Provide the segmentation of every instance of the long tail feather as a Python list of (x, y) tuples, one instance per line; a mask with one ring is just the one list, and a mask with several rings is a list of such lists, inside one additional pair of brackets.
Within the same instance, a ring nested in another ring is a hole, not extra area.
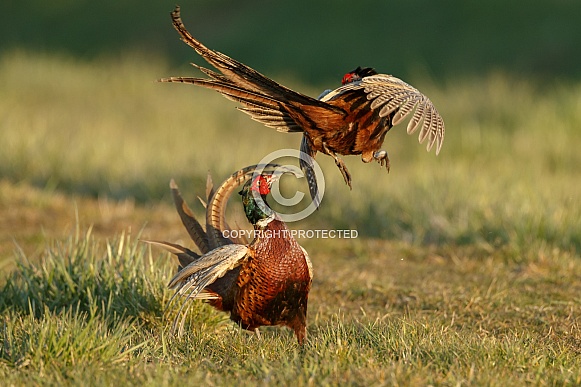
[(182, 40), (191, 47), (210, 64), (220, 71), (223, 75), (219, 75), (212, 71), (206, 73), (205, 69), (201, 70), (212, 78), (221, 80), (226, 79), (230, 82), (248, 90), (257, 91), (274, 98), (292, 99), (297, 102), (312, 104), (323, 107), (326, 104), (321, 103), (316, 99), (294, 91), (286, 87), (263, 75), (257, 71), (231, 58), (226, 55), (208, 48), (196, 39), (188, 32), (181, 19), (180, 11), (180, 7), (178, 5), (171, 14), (173, 26), (180, 35)]
[(175, 206), (178, 213), (183, 224), (191, 238), (199, 249), (204, 254), (211, 250), (209, 246), (206, 233), (199, 222), (196, 220), (192, 211), (184, 200), (175, 181), (172, 178), (170, 182), (170, 187)]
[(158, 246), (162, 247), (171, 253), (177, 256), (180, 264), (179, 270), (184, 268), (196, 260), (200, 258), (200, 255), (186, 248), (179, 245), (167, 242), (162, 241), (148, 240), (142, 240), (149, 244)]

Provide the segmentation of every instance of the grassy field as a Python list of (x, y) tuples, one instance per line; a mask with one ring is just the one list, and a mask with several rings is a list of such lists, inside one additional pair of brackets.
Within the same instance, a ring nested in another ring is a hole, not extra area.
[[(357, 229), (359, 239), (300, 240), (312, 257), (315, 275), (309, 306), (307, 345), (301, 350), (290, 332), (283, 328), (265, 328), (260, 341), (203, 304), (195, 304), (188, 317), (189, 332), (182, 339), (171, 336), (169, 326), (176, 310), (165, 309), (172, 292), (164, 288), (176, 265), (168, 256), (139, 242), (138, 238), (159, 239), (191, 245), (172, 207), (167, 182), (175, 177), (191, 205), (202, 191), (208, 169), (217, 182), (238, 168), (255, 163), (272, 150), (298, 147), (300, 136), (280, 134), (254, 123), (217, 94), (182, 85), (157, 84), (155, 78), (186, 74), (190, 69), (171, 70), (165, 62), (133, 56), (82, 62), (70, 58), (14, 52), (0, 60), (0, 266), (4, 272), (0, 284), (0, 376), (6, 384), (108, 384), (171, 385), (200, 383), (222, 385), (237, 381), (242, 385), (270, 384), (425, 385), (573, 385), (581, 383), (581, 152), (581, 83), (541, 86), (497, 72), (474, 78), (435, 81), (421, 76), (406, 80), (430, 96), (446, 120), (447, 135), (440, 157), (428, 152), (400, 127), (389, 133), (385, 144), (393, 165), (389, 175), (377, 165), (363, 165), (356, 156), (345, 158), (355, 182), (350, 192), (330, 159), (319, 157), (328, 186), (321, 209), (306, 220), (289, 225), (295, 229)], [(312, 96), (334, 84), (309, 87), (288, 81), (288, 85)]]

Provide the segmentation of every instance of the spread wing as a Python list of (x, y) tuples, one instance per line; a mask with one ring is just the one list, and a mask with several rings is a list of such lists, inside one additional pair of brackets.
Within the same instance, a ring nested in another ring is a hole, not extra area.
[[(390, 75), (380, 74), (362, 78), (361, 80), (347, 84), (323, 96), (322, 100), (330, 104), (337, 103), (351, 105), (351, 111), (355, 110), (353, 105), (358, 104), (357, 109), (365, 109), (378, 110), (378, 119), (394, 114), (391, 122), (394, 126), (398, 124), (413, 112), (407, 127), (408, 135), (413, 133), (420, 127), (419, 140), (420, 144), (428, 137), (427, 148), (428, 152), (436, 144), (436, 155), (440, 152), (443, 143), (445, 131), (444, 121), (428, 97), (415, 88), (403, 81)], [(367, 97), (362, 100), (362, 96)]]

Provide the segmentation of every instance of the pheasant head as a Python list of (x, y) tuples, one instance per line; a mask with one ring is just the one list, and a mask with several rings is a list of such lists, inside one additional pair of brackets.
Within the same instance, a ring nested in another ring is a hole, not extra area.
[(345, 74), (342, 80), (342, 85), (343, 85), (357, 81), (361, 80), (364, 76), (365, 77), (378, 74), (376, 70), (370, 67), (361, 68), (360, 66), (354, 70)]
[(271, 174), (261, 174), (246, 182), (239, 194), (242, 195), (242, 200), (246, 216), (250, 223), (256, 225), (261, 220), (273, 217), (273, 212), (266, 202), (266, 197), (271, 191), (272, 184), (279, 178), (279, 175)]

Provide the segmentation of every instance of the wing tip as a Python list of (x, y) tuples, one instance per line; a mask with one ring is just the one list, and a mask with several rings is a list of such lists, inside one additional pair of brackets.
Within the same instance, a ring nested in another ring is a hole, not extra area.
[(439, 137), (438, 136), (436, 143), (436, 147), (435, 154), (438, 155), (439, 155), (441, 149), (443, 144), (443, 136)]

